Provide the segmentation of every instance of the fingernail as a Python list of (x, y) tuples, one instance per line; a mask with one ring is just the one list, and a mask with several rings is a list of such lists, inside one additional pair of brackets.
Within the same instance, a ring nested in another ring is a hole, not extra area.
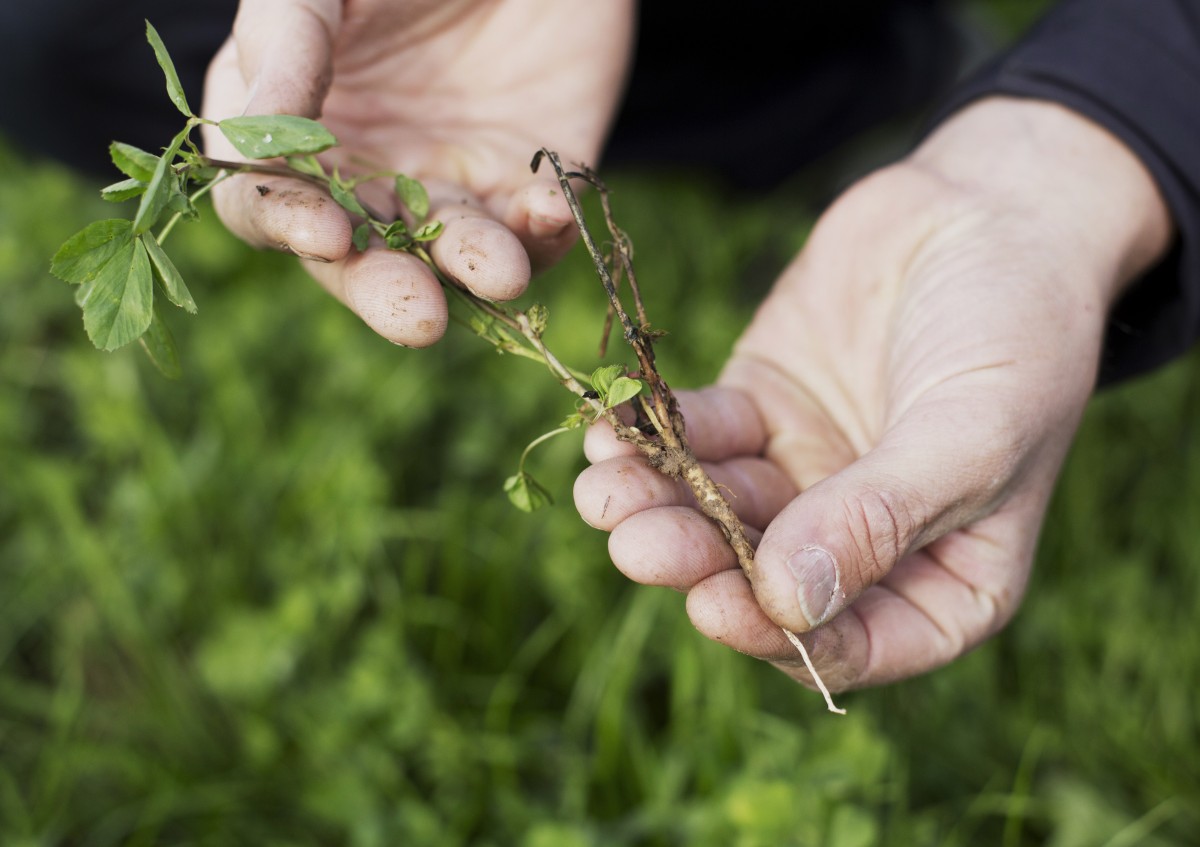
[(278, 245), (281, 250), (306, 260), (313, 261), (325, 264), (330, 264), (333, 260), (329, 258), (301, 251), (286, 242), (282, 242)]
[(812, 628), (825, 621), (834, 606), (840, 588), (837, 570), (832, 556), (821, 547), (805, 547), (793, 554), (786, 562), (788, 568), (797, 581), (797, 598), (802, 612)]

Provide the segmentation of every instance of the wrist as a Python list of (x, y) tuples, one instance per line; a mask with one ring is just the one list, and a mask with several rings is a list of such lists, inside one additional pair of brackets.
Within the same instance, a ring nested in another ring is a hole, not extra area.
[(1097, 293), (1110, 305), (1129, 283), (1163, 257), (1174, 236), (1170, 212), (1152, 176), (1139, 159), (1111, 132), (1080, 114), (1051, 102), (992, 96), (966, 107), (937, 128), (908, 159), (908, 163), (948, 182), (969, 195), (1021, 215), (1045, 237), (1041, 240), (1074, 268), (1091, 272), (1071, 276), (1100, 287)]

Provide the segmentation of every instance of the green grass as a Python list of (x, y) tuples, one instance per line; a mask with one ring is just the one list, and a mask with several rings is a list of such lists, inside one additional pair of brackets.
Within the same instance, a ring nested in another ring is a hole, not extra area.
[[(175, 251), (201, 306), (198, 318), (172, 320), (186, 370), (181, 382), (162, 380), (135, 350), (102, 355), (87, 344), (69, 288), (45, 272), (56, 244), (103, 209), (90, 190), (59, 170), (1, 152), (0, 165), (0, 555), (0, 843), (7, 845), (740, 845), (1055, 845), (1191, 845), (1200, 823), (1200, 753), (1197, 694), (1200, 533), (1192, 521), (1200, 501), (1200, 363), (1195, 357), (1095, 402), (1060, 484), (1025, 607), (1005, 634), (945, 671), (886, 689), (845, 696), (848, 718), (827, 716), (819, 697), (692, 632), (677, 594), (630, 585), (607, 562), (604, 536), (580, 523), (569, 503), (579, 439), (561, 439), (533, 456), (532, 468), (561, 501), (551, 513), (518, 514), (499, 492), (524, 443), (570, 411), (569, 401), (533, 364), (498, 356), (463, 330), (429, 351), (406, 351), (381, 342), (281, 256), (252, 253), (225, 235), (214, 219), (180, 230)], [(696, 179), (615, 177), (617, 211), (635, 241), (652, 317), (673, 333), (662, 345), (663, 370), (679, 386), (710, 380), (766, 284), (800, 242), (809, 212), (777, 201), (734, 201)], [(551, 341), (574, 361), (590, 362), (601, 295), (579, 255), (536, 285), (551, 310)]]

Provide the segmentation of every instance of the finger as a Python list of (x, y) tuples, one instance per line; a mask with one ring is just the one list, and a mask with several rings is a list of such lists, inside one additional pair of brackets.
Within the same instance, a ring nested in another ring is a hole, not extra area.
[[(779, 625), (766, 616), (758, 605), (750, 585), (740, 571), (731, 570), (716, 574), (696, 585), (688, 594), (686, 606), (690, 620), (700, 633), (739, 652), (772, 663), (794, 679), (811, 688), (816, 686), (799, 653)], [(840, 625), (853, 626), (856, 619), (850, 612), (825, 626), (800, 636), (823, 682), (833, 693), (861, 685), (854, 669), (862, 666), (863, 660), (855, 651), (861, 653), (865, 643), (861, 638), (846, 639)]]
[[(351, 245), (352, 228), (346, 213), (321, 189), (301, 180), (257, 174), (244, 174), (222, 181), (213, 189), (214, 205), (224, 224), (239, 237), (254, 246), (288, 251), (318, 261), (335, 261), (347, 255)], [(205, 92), (205, 115), (217, 119), (239, 114), (245, 110), (248, 93), (239, 67), (235, 41), (229, 39), (210, 65)], [(214, 127), (206, 125), (202, 129), (208, 154), (218, 159), (239, 161), (243, 158), (228, 140)]]
[[(738, 567), (736, 555), (716, 524), (692, 508), (677, 506), (650, 509), (630, 516), (613, 529), (608, 546), (610, 557), (618, 569), (631, 580), (647, 585), (666, 586), (685, 592), (701, 581), (715, 574)], [(747, 528), (752, 543), (757, 543), (762, 534), (752, 528)]]
[(835, 649), (829, 651), (824, 659), (830, 666), (837, 665), (845, 684), (857, 687), (882, 684), (914, 676), (947, 664), (998, 631), (1009, 620), (1022, 594), (1031, 559), (1015, 563), (1002, 545), (972, 545), (970, 566), (990, 571), (994, 576), (983, 584), (971, 584), (960, 575), (952, 554), (934, 547), (908, 557), (883, 580), (863, 593), (853, 606), (854, 615), (841, 615), (828, 624), (838, 633)]
[(333, 262), (347, 257), (352, 245), (352, 226), (346, 214), (325, 191), (296, 179), (245, 174), (224, 181), (214, 192), (214, 206), (224, 224), (239, 237), (253, 246), (281, 250), (319, 262)]
[(427, 266), (409, 253), (393, 251), (378, 247), (371, 247), (362, 253), (353, 252), (346, 259), (333, 263), (304, 262), (306, 270), (336, 297), (345, 304), (376, 332), (394, 343), (409, 347), (425, 347), (439, 340), (445, 332), (448, 320), (446, 301), (440, 285)]
[(530, 259), (519, 239), (504, 225), (486, 215), (483, 210), (469, 203), (461, 202), (436, 208), (430, 218), (443, 222), (443, 233), (432, 243), (430, 254), (442, 271), (476, 295), (487, 300), (506, 301), (521, 295), (527, 289), (531, 275)]
[(698, 458), (703, 461), (722, 461), (735, 456), (761, 455), (766, 445), (767, 431), (755, 404), (742, 391), (722, 386), (710, 386), (697, 391), (679, 392), (678, 401), (685, 422), (688, 441)]
[(233, 29), (233, 37), (237, 47), (238, 69), (248, 90), (249, 100), (244, 105), (244, 115), (289, 114), (315, 118), (320, 116), (323, 102), (332, 80), (332, 58), (336, 34), (340, 28), (342, 3), (332, 0), (242, 0)]
[(870, 586), (878, 582), (907, 554), (941, 536), (990, 512), (1006, 495), (1030, 448), (1024, 443), (1023, 424), (1003, 409), (988, 419), (976, 403), (920, 403), (886, 433), (879, 445), (857, 461), (814, 485), (783, 509), (767, 530), (757, 556), (754, 588), (760, 604), (777, 623), (796, 631), (806, 631), (832, 618)]
[(501, 220), (523, 245), (534, 271), (542, 270), (559, 261), (576, 242), (578, 234), (571, 211), (556, 181), (548, 178), (535, 178), (513, 192), (500, 216)]
[(687, 612), (693, 624), (700, 633), (739, 652), (764, 660), (789, 660), (795, 649), (788, 641), (779, 626), (767, 617), (757, 603), (749, 582), (737, 568), (717, 572), (698, 582), (688, 591)]
[[(1022, 593), (1029, 562), (1015, 563), (1009, 558), (1010, 538), (992, 538), (981, 544), (979, 538), (959, 533), (903, 560), (882, 582), (867, 589), (847, 611), (802, 637), (823, 680), (833, 691), (884, 684), (923, 673), (948, 663), (998, 631), (1010, 617)], [(763, 612), (747, 582), (733, 574), (720, 573), (695, 585), (688, 597), (688, 612), (698, 631), (737, 650), (771, 662), (806, 685), (812, 683), (800, 657), (776, 623)], [(976, 585), (962, 575), (964, 570), (989, 575)]]
[[(747, 395), (738, 390), (720, 386), (710, 386), (699, 390), (677, 392), (676, 397), (685, 422), (687, 440), (697, 456), (701, 461), (722, 461), (737, 456), (753, 456), (762, 454), (766, 444), (767, 433), (757, 408)], [(586, 432), (584, 443), (585, 456), (593, 463), (617, 456), (637, 454), (632, 444), (618, 440), (609, 424), (599, 421)]]
[[(582, 518), (593, 527), (610, 531), (627, 518), (643, 510), (664, 506), (695, 506), (695, 501), (690, 490), (682, 480), (670, 478), (651, 468), (639, 457), (618, 457), (586, 468), (577, 479), (574, 488), (575, 504)], [(796, 493), (792, 483), (776, 466), (762, 459), (746, 458), (704, 466), (715, 483), (723, 489), (738, 517), (752, 527), (764, 527)]]

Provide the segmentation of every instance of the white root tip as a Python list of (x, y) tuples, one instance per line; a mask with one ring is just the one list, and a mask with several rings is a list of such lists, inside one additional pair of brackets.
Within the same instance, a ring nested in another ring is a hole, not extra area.
[(805, 647), (796, 634), (785, 628), (781, 630), (798, 650), (806, 667), (824, 698), (829, 711), (841, 715), (847, 714), (846, 710), (836, 706), (828, 689), (817, 672)]

